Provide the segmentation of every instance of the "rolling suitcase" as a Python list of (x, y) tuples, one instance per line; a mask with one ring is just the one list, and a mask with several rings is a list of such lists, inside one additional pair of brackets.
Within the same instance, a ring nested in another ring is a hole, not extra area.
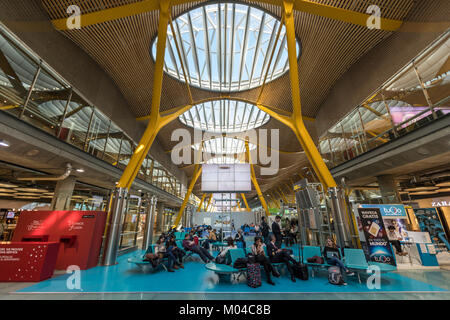
[(259, 263), (256, 263), (252, 264), (247, 264), (247, 285), (253, 288), (257, 288), (257, 287), (261, 286), (261, 276), (260, 265)]

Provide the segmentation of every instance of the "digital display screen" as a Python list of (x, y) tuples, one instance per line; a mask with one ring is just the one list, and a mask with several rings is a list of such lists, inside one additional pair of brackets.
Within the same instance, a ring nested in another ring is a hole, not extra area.
[(202, 192), (250, 192), (251, 190), (250, 168), (249, 164), (208, 164), (204, 164), (202, 167)]
[(6, 218), (9, 219), (11, 219), (15, 217), (15, 212), (13, 211), (9, 211), (7, 214)]

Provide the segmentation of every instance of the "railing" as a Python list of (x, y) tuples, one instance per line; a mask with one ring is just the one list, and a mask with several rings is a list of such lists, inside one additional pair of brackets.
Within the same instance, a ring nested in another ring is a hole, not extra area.
[(404, 135), (444, 116), (450, 112), (450, 70), (446, 62), (449, 58), (448, 47), (450, 43), (450, 32), (446, 32), (417, 57), (398, 72), (367, 99), (342, 118), (319, 139), (319, 145), (320, 151), (329, 168), (335, 167), (358, 156)]

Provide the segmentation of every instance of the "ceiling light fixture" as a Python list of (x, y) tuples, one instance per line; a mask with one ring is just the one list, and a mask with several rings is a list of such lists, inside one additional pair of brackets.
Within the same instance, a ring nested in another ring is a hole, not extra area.
[(81, 173), (85, 172), (84, 171), (84, 169), (83, 168), (79, 168), (75, 170), (78, 172)]
[(9, 147), (10, 145), (8, 141), (1, 139), (0, 140), (0, 147)]

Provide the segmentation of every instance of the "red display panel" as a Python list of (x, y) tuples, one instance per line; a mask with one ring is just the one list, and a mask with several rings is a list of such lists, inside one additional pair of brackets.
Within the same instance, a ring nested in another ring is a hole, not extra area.
[(55, 242), (27, 242), (21, 243), (0, 244), (0, 282), (38, 282), (50, 278), (53, 274), (57, 259), (59, 243)]
[(77, 265), (82, 270), (88, 269), (97, 265), (106, 219), (106, 212), (98, 211), (22, 211), (19, 218), (12, 240), (13, 242), (42, 241), (57, 242), (60, 244), (56, 267), (57, 270), (64, 270), (71, 265)]

